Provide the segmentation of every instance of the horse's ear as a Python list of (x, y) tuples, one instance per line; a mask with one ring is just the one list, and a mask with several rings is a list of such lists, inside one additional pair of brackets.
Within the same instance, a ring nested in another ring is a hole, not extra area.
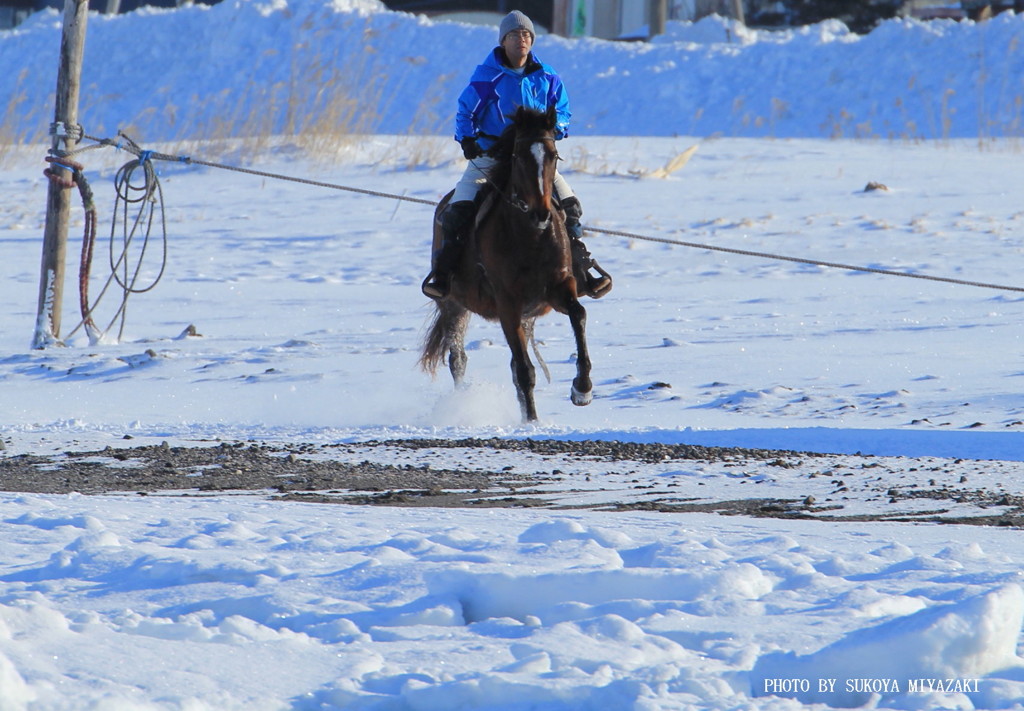
[(557, 112), (556, 108), (553, 104), (548, 106), (546, 113), (546, 119), (548, 123), (549, 128), (554, 128), (557, 123)]

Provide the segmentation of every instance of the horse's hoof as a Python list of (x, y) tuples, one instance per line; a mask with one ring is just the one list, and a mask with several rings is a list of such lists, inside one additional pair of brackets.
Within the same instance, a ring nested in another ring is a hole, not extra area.
[(573, 387), (571, 391), (571, 400), (574, 405), (579, 406), (584, 406), (588, 405), (592, 402), (593, 396), (592, 391), (582, 392)]

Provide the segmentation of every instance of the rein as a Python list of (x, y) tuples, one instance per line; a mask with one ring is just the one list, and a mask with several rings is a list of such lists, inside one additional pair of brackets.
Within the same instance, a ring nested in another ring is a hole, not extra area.
[[(525, 214), (529, 212), (529, 205), (523, 200), (519, 198), (515, 190), (512, 191), (511, 196), (506, 195), (505, 190), (503, 189), (490, 178), (489, 171), (481, 170), (480, 171), (485, 181), (492, 189), (493, 194), (507, 205)], [(514, 153), (512, 157), (514, 161), (516, 157)], [(470, 160), (475, 167), (476, 163)]]
[[(504, 191), (498, 190), (497, 186), (491, 181), (489, 175), (486, 180), (497, 190), (503, 201), (507, 204), (523, 213), (524, 215), (530, 213), (530, 207), (525, 200), (521, 199), (515, 189), (513, 188), (510, 196), (506, 196)], [(539, 231), (543, 231), (549, 228), (552, 221), (551, 212), (549, 212), (547, 218), (542, 222), (537, 222), (536, 227)], [(519, 158), (518, 150), (514, 148), (511, 155), (511, 165), (514, 167)], [(556, 149), (553, 156), (555, 161), (562, 160)], [(530, 141), (531, 146), (544, 141), (545, 139)], [(521, 142), (525, 141), (515, 141), (516, 147)], [(511, 169), (509, 180), (511, 181)]]

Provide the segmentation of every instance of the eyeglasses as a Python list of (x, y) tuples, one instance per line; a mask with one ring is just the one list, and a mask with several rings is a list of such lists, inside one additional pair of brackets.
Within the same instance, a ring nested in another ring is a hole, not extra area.
[(511, 36), (517, 39), (528, 39), (532, 38), (532, 33), (526, 30), (515, 30), (517, 31), (512, 31), (506, 34), (506, 38), (507, 37)]

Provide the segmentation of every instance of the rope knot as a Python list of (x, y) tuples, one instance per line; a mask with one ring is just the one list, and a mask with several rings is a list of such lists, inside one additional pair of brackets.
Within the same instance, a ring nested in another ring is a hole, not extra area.
[(66, 124), (63, 122), (54, 122), (50, 124), (50, 135), (58, 138), (62, 138), (68, 140), (73, 143), (77, 143), (81, 141), (84, 136), (84, 128), (79, 124)]
[[(52, 166), (45, 169), (43, 174), (53, 182), (63, 188), (70, 188), (75, 186), (79, 181), (79, 177), (84, 169), (82, 165), (65, 157), (51, 156), (45, 156), (45, 161)], [(54, 169), (64, 169), (70, 173), (70, 177), (64, 177), (59, 170)]]

